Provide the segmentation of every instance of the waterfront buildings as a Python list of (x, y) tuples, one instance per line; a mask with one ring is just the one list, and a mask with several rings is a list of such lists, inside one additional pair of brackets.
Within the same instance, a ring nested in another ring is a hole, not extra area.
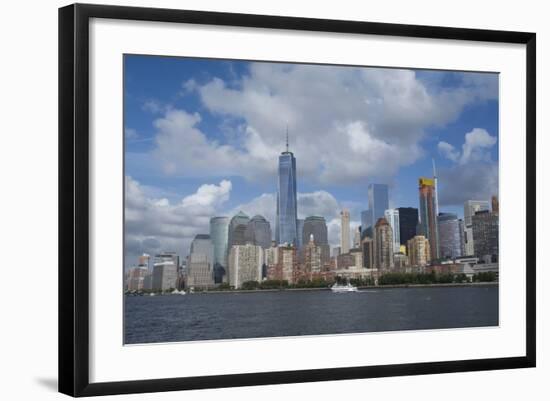
[(397, 208), (399, 216), (399, 236), (400, 244), (406, 246), (407, 242), (416, 235), (416, 231), (419, 219), (418, 214), (418, 209), (411, 207), (401, 207)]
[(296, 160), (292, 152), (288, 151), (288, 134), (287, 136), (286, 151), (281, 153), (279, 157), (278, 174), (277, 208), (276, 219), (276, 233), (275, 238), (278, 244), (283, 244), (285, 243), (297, 245), (298, 231), (297, 220), (297, 197), (296, 174)]
[(474, 242), (472, 224), (472, 218), (476, 212), (489, 210), (489, 202), (482, 200), (467, 200), (464, 204), (464, 214), (465, 246), (465, 255), (473, 256), (475, 252), (474, 247)]
[(214, 279), (214, 283), (220, 283), (223, 281), (223, 277), (227, 275), (228, 232), (229, 224), (229, 218), (224, 216), (219, 216), (210, 218), (210, 237), (213, 249)]
[(204, 234), (197, 234), (193, 240), (190, 247), (190, 252), (186, 264), (187, 286), (197, 288), (208, 288), (214, 285), (214, 271), (213, 266), (214, 254), (210, 235)]
[(262, 269), (264, 257), (263, 254), (263, 250), (261, 246), (249, 243), (245, 245), (235, 245), (231, 247), (228, 260), (229, 268), (229, 284), (235, 288), (240, 288), (243, 283), (251, 281), (261, 282), (262, 278)]
[(418, 235), (410, 239), (407, 243), (407, 254), (409, 261), (409, 265), (413, 267), (422, 267), (427, 265), (430, 263), (432, 254), (430, 248), (430, 244), (428, 240), (422, 235)]
[(390, 225), (392, 229), (393, 239), (393, 253), (399, 253), (400, 249), (400, 232), (399, 217), (399, 213), (398, 209), (386, 209), (384, 215), (384, 216)]
[(321, 247), (321, 262), (323, 266), (330, 262), (330, 246), (328, 240), (328, 231), (325, 218), (320, 216), (309, 216), (304, 221), (302, 233), (302, 243), (307, 244), (311, 235), (313, 235), (314, 241), (317, 246)]
[(340, 214), (341, 216), (341, 226), (340, 243), (340, 247), (341, 253), (348, 253), (350, 248), (350, 215), (349, 210), (343, 209)]
[(369, 269), (374, 269), (374, 250), (373, 246), (374, 246), (372, 238), (367, 236), (362, 239), (361, 244), (363, 267)]
[(499, 214), (499, 201), (497, 196), (495, 195), (494, 194), (491, 198), (491, 209), (493, 214)]
[(438, 222), (439, 242), (440, 250), (439, 254), (441, 259), (453, 259), (463, 255), (464, 254), (463, 227), (462, 221), (458, 219), (457, 215), (453, 213), (440, 213), (438, 217)]
[(475, 213), (472, 217), (472, 228), (474, 248), (474, 255), (488, 263), (494, 262), (498, 261), (499, 243), (499, 219), (498, 214), (484, 210)]
[(270, 248), (272, 240), (272, 235), (270, 223), (262, 216), (256, 215), (248, 222), (247, 227), (245, 231), (245, 243), (249, 243), (260, 246), (264, 249)]
[(155, 263), (153, 265), (152, 282), (151, 286), (153, 291), (164, 291), (176, 288), (177, 274), (178, 265), (177, 264), (177, 258), (173, 257), (167, 257), (168, 253), (163, 255), (157, 255)]
[(419, 234), (423, 235), (430, 243), (431, 259), (434, 260), (439, 258), (439, 240), (437, 218), (436, 209), (437, 209), (435, 184), (434, 179), (422, 177), (419, 180)]
[(384, 217), (377, 219), (374, 231), (374, 244), (375, 266), (379, 269), (385, 270), (393, 268), (393, 253), (394, 255), (392, 228)]
[(145, 289), (145, 278), (148, 274), (148, 268), (143, 266), (132, 267), (128, 272), (127, 280), (126, 282), (126, 286), (129, 291), (140, 291)]
[(321, 247), (316, 244), (314, 240), (314, 236), (312, 233), (308, 242), (304, 247), (304, 271), (305, 275), (304, 279), (309, 280), (317, 275), (321, 272), (322, 268), (322, 252)]

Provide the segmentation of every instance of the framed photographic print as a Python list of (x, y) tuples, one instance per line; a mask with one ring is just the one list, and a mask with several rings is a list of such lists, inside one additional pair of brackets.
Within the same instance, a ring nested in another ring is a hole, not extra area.
[(535, 33), (530, 33), (209, 12), (77, 4), (59, 9), (59, 233), (59, 338), (59, 390), (65, 394), (83, 396), (529, 367), (535, 366)]

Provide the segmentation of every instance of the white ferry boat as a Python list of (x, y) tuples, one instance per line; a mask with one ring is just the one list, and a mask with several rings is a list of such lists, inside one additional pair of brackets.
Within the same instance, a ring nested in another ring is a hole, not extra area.
[(356, 292), (358, 291), (357, 287), (352, 285), (349, 282), (345, 285), (336, 283), (334, 284), (330, 287), (332, 292), (340, 293), (347, 292)]

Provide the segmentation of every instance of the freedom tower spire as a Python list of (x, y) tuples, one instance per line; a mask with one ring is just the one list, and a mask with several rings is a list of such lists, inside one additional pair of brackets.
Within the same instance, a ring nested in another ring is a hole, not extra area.
[(289, 144), (288, 125), (286, 131), (286, 144), (285, 151), (279, 155), (278, 172), (277, 210), (276, 227), (276, 241), (280, 244), (286, 243), (296, 245), (299, 233), (297, 231), (297, 197), (296, 174), (296, 160), (292, 152), (289, 151)]

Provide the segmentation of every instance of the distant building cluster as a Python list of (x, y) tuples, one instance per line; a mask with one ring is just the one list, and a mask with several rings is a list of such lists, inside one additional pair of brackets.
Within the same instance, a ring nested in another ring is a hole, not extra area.
[(453, 213), (440, 212), (438, 201), (438, 180), (434, 166), (433, 177), (419, 177), (418, 182), (419, 207), (389, 208), (389, 190), (387, 185), (375, 183), (368, 185), (368, 208), (360, 213), (361, 226), (352, 232), (350, 226), (350, 210), (341, 210), (340, 239), (338, 247), (330, 249), (326, 219), (322, 216), (310, 216), (298, 220), (296, 173), (296, 157), (288, 150), (288, 136), (286, 149), (279, 157), (276, 217), (274, 233), (269, 221), (261, 215), (250, 217), (241, 211), (232, 217), (216, 216), (211, 218), (209, 232), (197, 234), (191, 243), (188, 255), (181, 263), (175, 252), (165, 252), (151, 257), (145, 254), (139, 257), (138, 265), (126, 272), (126, 288), (131, 291), (149, 290), (156, 291), (190, 288), (207, 289), (222, 285), (238, 289), (246, 282), (260, 282), (266, 280), (283, 280), (293, 284), (315, 280), (333, 280), (337, 277), (358, 278), (376, 278), (387, 272), (446, 272), (472, 274), (478, 271), (498, 271), (499, 209), (498, 199), (495, 195), (491, 200), (469, 200), (464, 203), (464, 221)]

